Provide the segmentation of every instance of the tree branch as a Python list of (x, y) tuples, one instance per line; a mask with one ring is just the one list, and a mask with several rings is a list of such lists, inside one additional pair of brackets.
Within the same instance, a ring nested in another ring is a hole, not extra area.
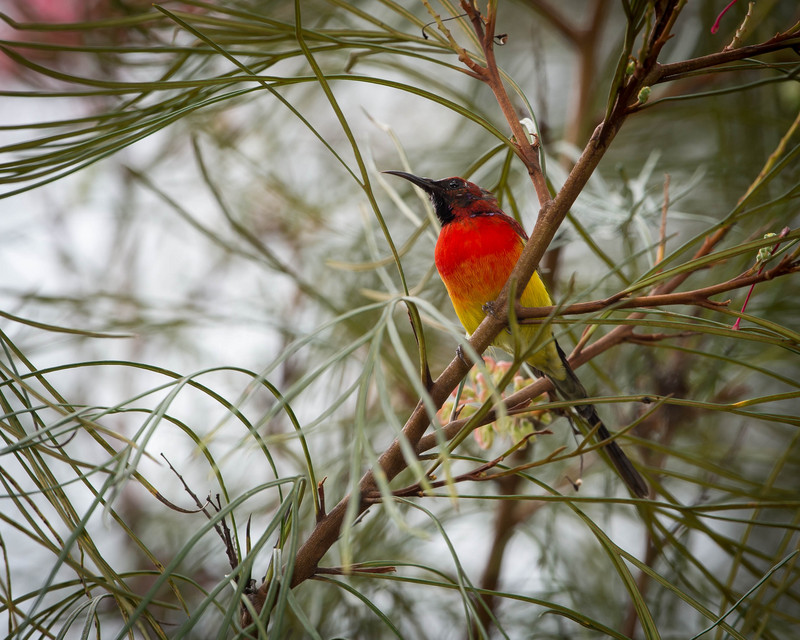
[(759, 274), (746, 272), (725, 282), (694, 290), (675, 293), (667, 293), (630, 297), (622, 292), (605, 299), (573, 304), (565, 307), (520, 307), (515, 311), (518, 319), (546, 318), (556, 312), (556, 316), (589, 314), (609, 309), (645, 308), (678, 305), (708, 306), (709, 304), (720, 307), (727, 306), (727, 302), (715, 302), (708, 299), (714, 295), (745, 287), (799, 271), (800, 264), (792, 260), (790, 256), (786, 256), (774, 267)]
[[(470, 344), (477, 353), (482, 353), (507, 324), (507, 301), (512, 281), (518, 283), (518, 293), (524, 288), (576, 198), (584, 187), (628, 115), (645, 80), (654, 77), (660, 82), (690, 70), (742, 57), (790, 45), (783, 43), (757, 45), (757, 51), (747, 48), (747, 54), (737, 50), (706, 58), (699, 66), (658, 65), (656, 60), (682, 5), (670, 0), (659, 5), (664, 8), (646, 38), (647, 57), (638, 63), (636, 71), (621, 85), (607, 119), (598, 126), (556, 197), (551, 201), (539, 163), (537, 143), (531, 144), (510, 102), (494, 57), (493, 40), (496, 16), (492, 2), (485, 22), (473, 4), (462, 0), (462, 5), (472, 23), (486, 56), (486, 67), (479, 65), (452, 43), (471, 75), (484, 81), (492, 90), (513, 134), (517, 154), (525, 163), (539, 198), (541, 208), (531, 236), (515, 269), (495, 303), (496, 314), (489, 314), (470, 338)], [(345, 496), (329, 513), (323, 515), (297, 553), (291, 583), (293, 587), (314, 576), (318, 569), (318, 563), (338, 538), (351, 501), (356, 501), (355, 514), (363, 513), (372, 502), (366, 498), (378, 490), (374, 469), (370, 469), (361, 477), (357, 494)], [(380, 456), (377, 467), (389, 483), (408, 466), (400, 445), (400, 438), (404, 439), (412, 450), (419, 452), (436, 445), (436, 435), (423, 436), (430, 423), (429, 412), (421, 399), (404, 425), (401, 435)], [(656, 288), (648, 299), (636, 298), (601, 301), (568, 307), (569, 312), (589, 312), (618, 304), (641, 307), (662, 304), (684, 304), (698, 295), (691, 292), (677, 294), (672, 298), (651, 298), (670, 293), (688, 276), (682, 274)], [(439, 409), (471, 366), (457, 356), (430, 386), (428, 404)], [(630, 338), (636, 325), (632, 324), (618, 327), (570, 358), (572, 366), (577, 367), (605, 350)], [(528, 401), (545, 390), (550, 382), (542, 379), (506, 399), (510, 413), (521, 410)], [(733, 280), (713, 288), (717, 292), (750, 284), (757, 275)], [(256, 612), (261, 610), (269, 585), (264, 582), (252, 597)], [(721, 232), (700, 249), (707, 252), (725, 233)], [(446, 437), (452, 437), (457, 431), (456, 421), (447, 425)], [(522, 310), (521, 317), (537, 317), (541, 310)], [(772, 269), (761, 278), (776, 277)], [(628, 318), (642, 317), (642, 313), (633, 313)], [(600, 307), (586, 309), (586, 304)]]
[(788, 30), (775, 36), (769, 40), (758, 44), (744, 46), (711, 54), (688, 60), (656, 66), (653, 76), (648, 84), (652, 85), (678, 79), (690, 73), (716, 66), (784, 49), (796, 47), (800, 42), (799, 23)]
[[(627, 115), (623, 107), (614, 109), (610, 120), (599, 126), (555, 200), (550, 201), (548, 189), (536, 188), (542, 207), (531, 237), (510, 279), (496, 303), (497, 315), (489, 314), (470, 338), (470, 344), (477, 353), (482, 353), (506, 325), (506, 303), (511, 282), (527, 283), (569, 209), (593, 172)], [(463, 1), (462, 6), (475, 27), (487, 55), (487, 71), (481, 75), (483, 80), (489, 74), (489, 85), (502, 102), (501, 107), (515, 136), (518, 149), (525, 150), (521, 155), (536, 186), (541, 169), (538, 163), (538, 150), (529, 143), (506, 94), (493, 55), (494, 13), (490, 17), (484, 31), (480, 15), (470, 2)], [(351, 496), (347, 496), (321, 520), (298, 551), (291, 585), (295, 586), (314, 575), (318, 562), (338, 537)], [(471, 367), (457, 356), (430, 387), (430, 402), (438, 409)], [(416, 450), (430, 421), (424, 404), (420, 400), (404, 426), (401, 436)], [(388, 482), (406, 467), (399, 439), (395, 440), (379, 458), (378, 465)], [(369, 506), (363, 497), (377, 488), (373, 470), (368, 470), (360, 481), (356, 512), (361, 513)], [(261, 585), (259, 591), (265, 594), (269, 585)]]
[[(726, 282), (693, 291), (669, 294), (685, 280), (683, 273), (658, 286), (651, 295), (624, 300), (631, 307), (665, 306), (671, 304), (687, 304), (687, 300), (694, 300), (696, 305), (710, 296), (800, 271), (800, 265), (793, 256), (786, 255), (775, 267), (760, 274), (743, 274)], [(569, 359), (571, 367), (575, 369), (602, 353), (624, 342), (651, 343), (657, 339), (680, 337), (685, 334), (665, 334), (641, 336), (635, 333), (636, 324), (624, 324), (616, 327), (604, 336), (585, 348), (576, 349)], [(527, 412), (530, 401), (553, 388), (548, 380), (542, 378), (504, 399), (506, 415), (517, 415)], [(419, 455), (435, 447), (443, 436), (447, 441), (455, 436), (469, 422), (467, 417), (444, 425), (441, 434), (428, 434), (420, 440), (416, 450)], [(619, 294), (605, 300), (578, 304), (558, 309), (558, 315), (577, 313), (588, 313), (613, 307), (622, 300)], [(725, 235), (716, 233), (709, 236), (692, 258), (696, 259), (708, 254)], [(519, 317), (548, 317), (554, 312), (554, 307), (540, 308), (519, 308)], [(497, 419), (497, 411), (492, 409), (477, 426), (488, 424)], [(645, 314), (636, 312), (629, 315), (628, 320), (641, 319)], [(591, 305), (598, 305), (598, 308), (587, 308)]]

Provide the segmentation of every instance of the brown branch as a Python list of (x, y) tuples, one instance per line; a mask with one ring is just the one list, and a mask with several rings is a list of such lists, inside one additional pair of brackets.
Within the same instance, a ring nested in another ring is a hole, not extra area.
[[(586, 348), (577, 353), (573, 352), (569, 360), (572, 367), (576, 368), (608, 349), (620, 343), (629, 341), (634, 335), (635, 324), (628, 324), (618, 326)], [(691, 259), (697, 259), (709, 254), (728, 232), (731, 226), (726, 226), (707, 236), (702, 245)], [(686, 272), (678, 275), (656, 287), (649, 297), (653, 297), (668, 294), (683, 283), (690, 274)], [(798, 270), (798, 265), (794, 256), (785, 256), (777, 266), (763, 274), (768, 279), (776, 277), (781, 270), (786, 269), (786, 273), (791, 273)], [(637, 312), (629, 315), (628, 320), (642, 318), (645, 314)], [(747, 286), (748, 278), (740, 277), (741, 286)], [(750, 277), (759, 277), (757, 273)]]
[[(724, 283), (692, 291), (675, 294), (661, 293), (671, 291), (684, 281), (683, 273), (658, 286), (653, 294), (626, 300), (628, 304), (617, 308), (635, 307), (664, 306), (668, 304), (688, 304), (687, 299), (698, 305), (702, 299), (716, 308), (721, 304), (708, 301), (706, 297), (730, 290), (745, 287), (755, 282), (764, 281), (799, 271), (800, 266), (792, 256), (786, 256), (775, 267), (760, 274), (741, 275)], [(685, 337), (687, 332), (671, 334), (653, 334), (643, 335), (635, 333), (635, 323), (618, 326), (588, 347), (575, 350), (569, 359), (572, 368), (576, 369), (598, 355), (624, 342), (643, 344), (670, 338)], [(540, 379), (505, 399), (506, 414), (515, 415), (528, 411), (527, 403), (553, 387), (546, 379)], [(440, 438), (451, 439), (467, 424), (468, 418), (451, 422), (444, 426), (441, 435), (430, 434), (420, 440), (416, 451), (420, 454), (436, 446)], [(621, 299), (619, 295), (606, 300), (572, 305), (557, 310), (559, 315), (595, 312), (612, 306)], [(706, 255), (722, 240), (725, 234), (719, 231), (707, 237), (692, 259), (697, 259)], [(541, 308), (520, 308), (518, 314), (519, 318), (548, 316), (554, 312), (553, 307)], [(491, 410), (478, 426), (490, 423), (497, 419), (497, 411)], [(629, 314), (628, 319), (638, 319), (644, 317), (643, 313)], [(586, 308), (594, 304), (595, 308)]]
[[(546, 391), (553, 389), (552, 384), (545, 378), (541, 378), (517, 392), (503, 399), (505, 416), (515, 416), (531, 412), (529, 405), (531, 401)], [(421, 438), (416, 447), (416, 451), (419, 455), (437, 446), (441, 439), (449, 440), (456, 436), (468, 423), (472, 417), (468, 417), (451, 421), (443, 426), (440, 434), (431, 433)], [(498, 417), (498, 409), (491, 409), (475, 427), (482, 426), (496, 421)]]
[[(455, 483), (473, 481), (483, 481), (493, 479), (485, 473), (502, 462), (506, 456), (504, 455), (496, 458), (460, 475), (450, 478), (442, 480), (432, 480), (427, 484), (432, 488), (440, 488)], [(391, 492), (392, 497), (420, 497), (424, 495), (424, 489), (421, 483), (415, 483), (406, 487)], [(384, 496), (380, 491), (375, 491), (365, 496), (365, 499), (371, 503), (381, 502)]]
[(800, 264), (794, 262), (790, 256), (786, 256), (774, 267), (761, 273), (745, 273), (727, 281), (699, 289), (684, 292), (655, 294), (643, 296), (628, 297), (623, 293), (619, 293), (606, 299), (577, 303), (564, 307), (520, 307), (515, 311), (518, 319), (546, 318), (555, 313), (558, 316), (594, 313), (608, 309), (648, 308), (675, 305), (687, 305), (723, 307), (727, 306), (727, 302), (716, 302), (708, 299), (715, 295), (794, 273), (800, 270)]
[(744, 46), (711, 54), (688, 60), (661, 65), (657, 65), (652, 76), (647, 84), (652, 85), (678, 79), (687, 74), (712, 67), (784, 49), (792, 48), (800, 44), (800, 34), (797, 30), (798, 24), (790, 29), (762, 43)]
[[(682, 5), (674, 1), (666, 0), (647, 39), (646, 57), (620, 90), (606, 120), (597, 127), (555, 199), (551, 200), (538, 161), (538, 143), (531, 144), (510, 102), (494, 59), (493, 40), (496, 16), (492, 10), (485, 23), (471, 2), (461, 1), (486, 54), (486, 67), (479, 65), (466, 54), (459, 51), (459, 57), (472, 75), (480, 78), (492, 89), (512, 132), (517, 153), (526, 165), (540, 201), (541, 209), (529, 241), (503, 292), (494, 303), (498, 314), (489, 314), (473, 334), (469, 344), (481, 354), (506, 325), (508, 292), (513, 281), (521, 285), (528, 282), (570, 208), (584, 187), (628, 115), (630, 107), (647, 78), (662, 81), (688, 69), (671, 65), (658, 66), (656, 60)], [(377, 490), (374, 469), (363, 474), (356, 494), (346, 496), (328, 513), (323, 515), (297, 553), (291, 583), (293, 587), (314, 576), (319, 570), (318, 563), (338, 538), (351, 501), (356, 501), (355, 514), (361, 514), (371, 505), (367, 497)], [(457, 356), (429, 388), (429, 404), (439, 408), (471, 367)], [(426, 407), (421, 400), (412, 412), (403, 428), (401, 437), (414, 449), (418, 451), (430, 441), (422, 436), (431, 422)], [(603, 351), (633, 336), (634, 325), (624, 325), (616, 328), (571, 358), (572, 367), (577, 367)], [(380, 457), (377, 466), (388, 483), (408, 466), (397, 438)], [(550, 383), (541, 379), (507, 400), (511, 406), (519, 405), (540, 394)], [(681, 274), (656, 288), (654, 294), (671, 293), (688, 275)], [(256, 611), (260, 611), (269, 587), (265, 582), (251, 597)], [(716, 238), (708, 241), (701, 250), (710, 249), (725, 233), (721, 230)], [(736, 57), (740, 50), (719, 55)], [(641, 317), (642, 313), (633, 313), (630, 318)], [(436, 437), (429, 436), (432, 447)], [(769, 48), (762, 45), (762, 54)], [(708, 60), (699, 67), (708, 66)]]
[[(298, 551), (291, 586), (295, 586), (314, 575), (319, 561), (338, 537), (351, 496), (345, 496), (326, 516), (322, 518)], [(439, 408), (442, 404), (471, 367), (457, 356), (433, 384), (430, 390), (431, 401)], [(389, 482), (406, 468), (407, 464), (403, 455), (399, 439), (395, 439), (379, 458), (378, 465)], [(403, 435), (414, 449), (430, 423), (424, 404), (419, 402), (403, 428)], [(378, 488), (373, 472), (371, 468), (362, 478), (359, 484), (359, 494), (352, 498), (358, 500), (357, 513), (363, 513), (370, 504), (364, 497)], [(491, 339), (485, 331), (486, 344), (472, 342), (473, 347), (483, 352)], [(262, 585), (259, 590), (265, 593), (269, 585)], [(498, 322), (498, 333), (502, 325)]]
[[(528, 134), (520, 122), (520, 118), (513, 106), (504, 85), (501, 74), (497, 65), (494, 50), (494, 41), (496, 14), (490, 3), (487, 17), (485, 21), (472, 3), (467, 0), (461, 0), (461, 6), (471, 21), (481, 44), (486, 61), (485, 67), (481, 67), (481, 78), (492, 91), (499, 106), (511, 130), (514, 149), (527, 168), (541, 206), (545, 207), (552, 199), (539, 160), (539, 148), (538, 139), (532, 144), (528, 139)], [(520, 291), (525, 287), (520, 287)]]
[[(599, 126), (555, 200), (550, 201), (543, 195), (544, 202), (530, 240), (527, 244), (522, 256), (510, 279), (519, 282), (527, 282), (574, 201), (588, 180), (626, 116), (623, 108), (617, 108), (609, 121)], [(351, 497), (347, 495), (318, 524), (298, 551), (291, 585), (295, 586), (314, 575), (318, 562), (337, 538)], [(482, 353), (505, 326), (505, 305), (509, 288), (508, 283), (495, 307), (500, 312), (496, 315), (489, 314), (473, 334), (469, 342), (476, 352)], [(439, 408), (471, 367), (457, 356), (430, 387), (430, 403)], [(420, 400), (404, 426), (402, 435), (415, 450), (430, 422), (424, 404)], [(389, 482), (407, 466), (397, 438), (380, 457), (377, 463)], [(362, 513), (369, 505), (362, 497), (377, 487), (373, 470), (368, 470), (359, 482), (359, 494), (351, 498), (358, 500), (357, 513)], [(512, 131), (520, 131), (521, 127), (508, 101), (503, 110)], [(483, 42), (488, 51), (492, 52), (493, 21), (489, 22), (490, 29), (483, 32)], [(529, 172), (536, 172), (538, 168), (538, 156), (534, 165), (530, 156), (526, 154)], [(465, 2), (462, 6), (473, 21), (475, 11), (471, 4)], [(500, 83), (493, 86), (499, 96), (508, 96)], [(523, 148), (527, 141), (522, 130), (516, 142)], [(494, 57), (487, 56), (487, 65), (494, 64)], [(260, 590), (266, 593), (268, 585), (261, 585)]]
[[(580, 303), (561, 308), (553, 307), (521, 307), (516, 311), (519, 319), (548, 317), (556, 310), (559, 316), (596, 312), (609, 308), (620, 309), (658, 307), (679, 304), (689, 304), (716, 309), (727, 306), (727, 302), (722, 303), (710, 301), (708, 297), (727, 291), (738, 289), (800, 271), (800, 264), (790, 256), (786, 256), (774, 267), (759, 274), (743, 274), (725, 282), (700, 289), (672, 294), (666, 293), (623, 299), (621, 294), (606, 299)], [(576, 350), (569, 359), (572, 368), (576, 369), (598, 355), (624, 342), (632, 342), (638, 344), (651, 344), (655, 341), (688, 336), (689, 332), (651, 334), (643, 335), (635, 333), (636, 324), (627, 324), (616, 327), (589, 347)], [(529, 411), (528, 403), (541, 394), (553, 388), (547, 378), (542, 378), (504, 399), (506, 415), (517, 415)], [(441, 437), (449, 440), (465, 427), (470, 418), (464, 418), (459, 420), (454, 420), (443, 426), (441, 434), (429, 434), (419, 441), (416, 451), (420, 454), (435, 447)], [(715, 243), (722, 239), (715, 233), (707, 238), (694, 257), (699, 258), (711, 251)], [(497, 413), (494, 409), (485, 415), (478, 426), (493, 423), (497, 418)], [(676, 277), (662, 286), (660, 290), (677, 287), (683, 280)], [(644, 313), (632, 313), (627, 318), (632, 320), (642, 318)]]
[[(583, 189), (628, 115), (628, 105), (643, 85), (644, 79), (657, 63), (657, 56), (669, 36), (669, 29), (683, 6), (673, 0), (667, 3), (667, 10), (660, 17), (650, 34), (649, 55), (618, 94), (608, 119), (601, 123), (596, 129), (556, 197), (551, 201), (546, 194), (546, 184), (542, 190), (537, 185), (537, 174), (542, 173), (538, 164), (538, 149), (535, 164), (526, 162), (542, 205), (530, 238), (504, 288), (493, 305), (496, 313), (489, 315), (473, 334), (472, 338), (482, 346), (488, 334), (492, 340), (497, 334), (497, 325), (504, 327), (506, 323), (506, 308), (511, 283), (518, 283), (518, 294), (524, 289), (571, 207)], [(512, 131), (521, 126), (516, 118), (506, 114)], [(462, 0), (462, 7), (470, 6)]]

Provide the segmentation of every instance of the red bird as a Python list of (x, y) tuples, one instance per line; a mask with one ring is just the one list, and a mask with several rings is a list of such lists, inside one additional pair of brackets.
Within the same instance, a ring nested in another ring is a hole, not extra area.
[[(468, 334), (474, 332), (485, 316), (484, 305), (496, 299), (512, 272), (528, 238), (520, 224), (501, 210), (496, 199), (490, 192), (458, 177), (434, 180), (399, 171), (385, 171), (406, 179), (421, 188), (429, 195), (441, 227), (435, 250), (435, 264), (448, 292), (457, 315)], [(534, 352), (527, 357), (528, 364), (551, 381), (558, 393), (568, 400), (581, 400), (589, 396), (569, 364), (563, 351), (555, 340), (549, 325), (528, 324), (519, 326), (523, 349), (534, 347)], [(606, 442), (604, 448), (614, 466), (633, 494), (641, 498), (648, 495), (647, 484), (608, 431), (591, 403), (574, 406), (578, 413), (591, 428), (595, 428), (598, 439)], [(538, 273), (534, 273), (521, 296), (521, 305), (531, 307), (551, 306), (552, 301)], [(494, 344), (513, 354), (516, 350), (511, 332), (503, 331), (494, 339)]]

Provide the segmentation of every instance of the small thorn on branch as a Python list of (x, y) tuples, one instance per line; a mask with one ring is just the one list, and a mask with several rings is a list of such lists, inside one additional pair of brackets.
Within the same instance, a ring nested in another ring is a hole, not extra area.
[(324, 484), (327, 479), (327, 476), (324, 476), (317, 484), (317, 490), (319, 501), (319, 511), (316, 518), (317, 524), (326, 517), (327, 513), (325, 503), (325, 499)]

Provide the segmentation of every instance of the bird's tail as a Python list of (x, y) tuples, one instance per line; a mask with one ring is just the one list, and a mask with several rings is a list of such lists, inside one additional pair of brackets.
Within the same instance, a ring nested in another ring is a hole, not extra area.
[[(631, 461), (615, 441), (610, 440), (611, 434), (599, 417), (594, 406), (590, 404), (575, 405), (576, 410), (586, 423), (593, 429), (597, 427), (596, 436), (601, 441), (609, 440), (604, 446), (605, 451), (620, 476), (633, 493), (638, 497), (646, 497), (649, 492), (648, 486), (643, 478), (633, 465)], [(560, 395), (567, 400), (578, 400), (588, 398), (587, 394), (582, 384), (568, 362), (565, 354), (556, 342), (556, 347), (565, 371), (564, 377), (560, 378), (552, 374), (544, 372)]]

